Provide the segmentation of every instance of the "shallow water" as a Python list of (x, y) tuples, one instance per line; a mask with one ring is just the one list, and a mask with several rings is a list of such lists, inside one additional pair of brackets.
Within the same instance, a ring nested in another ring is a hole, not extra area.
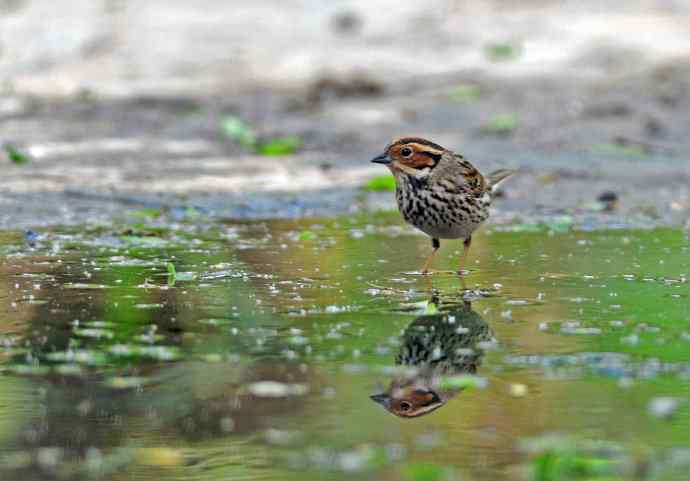
[(483, 230), (474, 241), (467, 277), (454, 275), (459, 243), (445, 242), (434, 266), (440, 271), (427, 278), (415, 273), (429, 250), (429, 240), (400, 225), (398, 216), (245, 223), (209, 223), (196, 219), (179, 223), (145, 218), (135, 226), (105, 225), (41, 232), (37, 235), (9, 232), (0, 233), (0, 333), (3, 346), (0, 383), (0, 480), (91, 479), (237, 480), (242, 479), (512, 480), (685, 479), (690, 462), (690, 311), (688, 307), (689, 235), (680, 230), (578, 232), (565, 229), (506, 227)]

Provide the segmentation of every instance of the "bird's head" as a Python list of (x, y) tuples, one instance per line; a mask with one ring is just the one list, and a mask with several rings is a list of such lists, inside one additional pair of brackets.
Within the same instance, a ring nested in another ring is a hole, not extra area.
[(372, 162), (387, 165), (394, 175), (407, 174), (416, 177), (422, 177), (430, 174), (433, 169), (441, 163), (443, 156), (447, 151), (445, 148), (435, 143), (422, 138), (414, 137), (403, 137), (395, 140), (386, 147), (383, 153), (372, 159)]

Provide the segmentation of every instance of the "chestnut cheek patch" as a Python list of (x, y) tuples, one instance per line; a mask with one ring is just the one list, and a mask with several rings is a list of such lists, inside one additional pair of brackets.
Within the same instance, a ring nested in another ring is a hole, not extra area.
[(421, 169), (427, 167), (431, 167), (435, 166), (436, 162), (434, 158), (424, 153), (418, 153), (413, 156), (406, 162), (409, 166), (417, 169)]

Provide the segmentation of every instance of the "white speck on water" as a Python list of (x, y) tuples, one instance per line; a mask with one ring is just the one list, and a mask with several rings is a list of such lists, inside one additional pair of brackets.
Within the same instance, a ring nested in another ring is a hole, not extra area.
[(289, 431), (274, 429), (267, 429), (265, 432), (265, 438), (267, 443), (274, 445), (287, 446), (295, 443), (301, 436), (300, 432), (293, 431)]
[(432, 432), (420, 435), (416, 439), (416, 444), (418, 449), (422, 451), (428, 451), (433, 449), (441, 444), (443, 440), (443, 435), (439, 432)]
[(529, 301), (522, 299), (512, 299), (506, 301), (506, 304), (511, 305), (525, 305), (529, 304)]
[(93, 447), (89, 447), (85, 454), (85, 463), (87, 468), (90, 472), (95, 474), (100, 472), (102, 468), (103, 462), (103, 456), (101, 452), (98, 448)]
[(386, 346), (380, 345), (375, 348), (375, 353), (378, 355), (386, 355), (390, 353), (390, 348), (389, 348)]
[(344, 452), (339, 455), (338, 463), (343, 472), (356, 472), (364, 470), (368, 465), (373, 453), (368, 449), (365, 448), (354, 451), (350, 451)]
[(235, 423), (233, 419), (229, 417), (225, 417), (220, 420), (220, 424), (221, 430), (225, 433), (229, 433), (234, 431), (235, 429)]
[(679, 406), (679, 402), (677, 399), (670, 397), (656, 397), (651, 400), (648, 406), (648, 411), (653, 417), (666, 419), (671, 417), (677, 410)]
[(55, 469), (59, 465), (62, 460), (64, 454), (62, 448), (56, 447), (43, 447), (38, 450), (37, 457), (37, 461), (40, 466), (47, 469)]
[(342, 368), (344, 372), (351, 374), (356, 374), (363, 373), (368, 371), (368, 367), (366, 365), (362, 364), (345, 364)]
[(525, 384), (517, 383), (513, 383), (512, 385), (511, 383), (509, 390), (509, 394), (513, 397), (520, 398), (525, 397), (528, 393), (528, 388)]
[(618, 386), (623, 389), (626, 389), (630, 388), (634, 385), (634, 381), (632, 378), (628, 377), (621, 377), (618, 382)]
[(325, 312), (328, 313), (337, 313), (346, 312), (352, 309), (348, 306), (344, 306), (330, 305), (325, 307)]
[(562, 327), (561, 332), (565, 334), (580, 335), (598, 335), (602, 332), (600, 328), (590, 327), (582, 327), (572, 328)]
[(395, 443), (397, 444), (386, 444), (385, 449), (388, 460), (395, 462), (395, 461), (399, 461), (404, 459), (407, 453), (407, 451), (404, 445)]
[(308, 393), (308, 386), (301, 384), (290, 384), (273, 381), (261, 381), (248, 385), (248, 390), (251, 394), (258, 397), (275, 398), (294, 396), (302, 396)]
[(498, 348), (498, 342), (495, 340), (491, 341), (486, 341), (480, 342), (476, 344), (476, 348), (486, 351), (488, 351), (493, 350)]

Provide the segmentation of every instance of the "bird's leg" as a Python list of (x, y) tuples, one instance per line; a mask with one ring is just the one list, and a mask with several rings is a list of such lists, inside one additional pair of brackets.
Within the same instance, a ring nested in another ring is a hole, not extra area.
[(429, 291), (433, 293), (434, 291), (433, 283), (432, 280), (432, 276), (425, 276), (427, 284)]
[(463, 246), (464, 246), (463, 250), (463, 254), (462, 254), (458, 272), (459, 274), (463, 274), (464, 271), (467, 258), (471, 245), (472, 237), (471, 239), (471, 236), (464, 240)]
[(440, 247), (440, 243), (439, 239), (435, 238), (432, 238), (432, 252), (425, 263), (423, 268), (422, 269), (422, 274), (428, 274), (429, 270), (429, 268), (431, 265), (433, 261), (435, 255), (437, 251)]
[(462, 274), (460, 273), (459, 277), (461, 286), (461, 292), (465, 293), (464, 292), (468, 291), (468, 289), (465, 282), (464, 276), (460, 275)]

